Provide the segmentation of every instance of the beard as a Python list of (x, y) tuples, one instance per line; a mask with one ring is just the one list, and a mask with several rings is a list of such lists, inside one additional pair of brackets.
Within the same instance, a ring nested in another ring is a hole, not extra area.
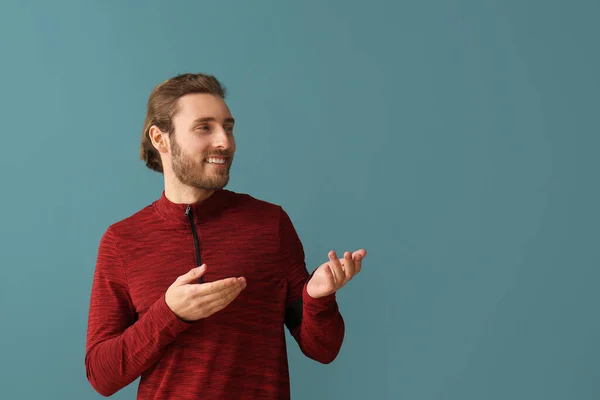
[[(221, 190), (228, 184), (230, 177), (229, 173), (233, 159), (233, 153), (226, 151), (218, 150), (204, 156), (199, 160), (195, 160), (183, 152), (176, 140), (172, 140), (172, 167), (175, 175), (183, 184), (200, 189), (209, 190)], [(225, 167), (212, 168), (205, 160), (212, 156), (216, 156), (227, 157), (226, 163)]]

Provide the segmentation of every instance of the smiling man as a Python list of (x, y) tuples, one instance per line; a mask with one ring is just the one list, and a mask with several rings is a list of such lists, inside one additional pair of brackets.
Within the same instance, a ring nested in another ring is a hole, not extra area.
[(235, 122), (225, 101), (225, 90), (215, 77), (204, 74), (183, 74), (172, 78), (156, 87), (150, 95), (141, 143), (141, 157), (149, 168), (164, 175), (164, 190), (156, 200), (131, 216), (109, 226), (100, 242), (91, 293), (85, 360), (87, 377), (94, 389), (104, 396), (110, 396), (140, 377), (137, 399), (289, 399), (290, 391), (285, 336), (286, 327), (306, 356), (321, 363), (331, 363), (340, 351), (344, 335), (344, 323), (336, 301), (336, 292), (359, 273), (366, 251), (345, 252), (341, 259), (331, 250), (326, 261), (309, 275), (305, 263), (303, 247), (288, 215), (280, 206), (226, 189), (236, 148), (233, 134)]

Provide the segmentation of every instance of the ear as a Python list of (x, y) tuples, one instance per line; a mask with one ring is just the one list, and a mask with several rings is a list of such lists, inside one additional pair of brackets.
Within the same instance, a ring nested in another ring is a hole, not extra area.
[(169, 144), (168, 135), (160, 130), (157, 126), (154, 125), (149, 128), (149, 137), (153, 145), (157, 150), (158, 152), (163, 153), (167, 153), (169, 150)]

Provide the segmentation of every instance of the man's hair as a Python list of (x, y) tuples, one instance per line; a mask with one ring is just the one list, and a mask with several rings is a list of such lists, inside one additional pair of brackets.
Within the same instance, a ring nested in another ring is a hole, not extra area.
[(178, 110), (177, 105), (178, 100), (185, 95), (193, 93), (205, 93), (217, 95), (224, 99), (226, 95), (226, 89), (214, 76), (200, 73), (188, 73), (178, 75), (167, 80), (155, 87), (149, 97), (144, 125), (142, 135), (140, 151), (140, 159), (144, 160), (147, 167), (162, 174), (163, 170), (162, 162), (158, 152), (154, 147), (149, 136), (149, 130), (154, 124), (162, 131), (170, 135), (174, 131), (173, 118)]

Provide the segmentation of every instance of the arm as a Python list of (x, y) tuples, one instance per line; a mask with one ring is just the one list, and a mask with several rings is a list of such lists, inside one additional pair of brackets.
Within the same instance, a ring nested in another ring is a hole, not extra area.
[(176, 338), (177, 334), (186, 329), (190, 324), (179, 319), (166, 304), (164, 295), (159, 298), (142, 317), (138, 319), (129, 294), (123, 263), (119, 255), (114, 235), (109, 228), (101, 239), (91, 293), (85, 356), (86, 375), (93, 388), (103, 396), (110, 396), (135, 380), (159, 359), (164, 348)]
[(281, 208), (279, 229), (281, 252), (283, 265), (286, 269), (288, 285), (288, 293), (286, 307), (286, 325), (302, 351), (306, 356), (314, 360), (325, 364), (330, 363), (336, 358), (341, 348), (345, 331), (345, 326), (336, 301), (335, 293), (319, 298), (312, 298), (307, 291), (307, 284), (310, 277), (306, 268), (304, 251), (300, 240), (287, 213)]

